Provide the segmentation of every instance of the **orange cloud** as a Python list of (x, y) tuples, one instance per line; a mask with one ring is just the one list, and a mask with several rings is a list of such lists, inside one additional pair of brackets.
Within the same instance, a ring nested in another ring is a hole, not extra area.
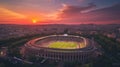
[(21, 19), (26, 18), (26, 16), (18, 13), (5, 8), (1, 7), (0, 8), (0, 21), (12, 21), (16, 19), (17, 21), (17, 19)]

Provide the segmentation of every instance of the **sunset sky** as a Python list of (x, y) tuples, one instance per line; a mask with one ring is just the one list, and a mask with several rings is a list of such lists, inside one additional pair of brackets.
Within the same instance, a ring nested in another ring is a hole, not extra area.
[(119, 24), (120, 22), (120, 0), (0, 0), (0, 24), (88, 24), (92, 23), (97, 24), (110, 24), (114, 23)]

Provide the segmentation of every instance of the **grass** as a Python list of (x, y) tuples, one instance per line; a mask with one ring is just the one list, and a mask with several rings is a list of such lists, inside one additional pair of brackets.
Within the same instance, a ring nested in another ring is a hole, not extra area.
[(78, 44), (79, 43), (73, 42), (61, 41), (57, 41), (55, 42), (51, 42), (48, 47), (51, 48), (55, 48), (68, 49), (72, 49), (77, 48)]

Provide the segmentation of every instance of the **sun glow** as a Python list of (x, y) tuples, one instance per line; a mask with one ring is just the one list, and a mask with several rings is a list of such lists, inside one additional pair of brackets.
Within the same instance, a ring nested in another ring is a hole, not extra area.
[(37, 20), (36, 19), (32, 19), (32, 23), (37, 23)]

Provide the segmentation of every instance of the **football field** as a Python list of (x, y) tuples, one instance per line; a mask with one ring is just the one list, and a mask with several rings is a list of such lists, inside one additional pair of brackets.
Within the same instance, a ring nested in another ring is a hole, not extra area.
[(53, 42), (49, 43), (49, 47), (48, 45), (49, 48), (54, 48), (67, 49), (74, 49), (78, 47), (78, 43), (74, 42), (61, 41), (55, 41), (57, 42)]

